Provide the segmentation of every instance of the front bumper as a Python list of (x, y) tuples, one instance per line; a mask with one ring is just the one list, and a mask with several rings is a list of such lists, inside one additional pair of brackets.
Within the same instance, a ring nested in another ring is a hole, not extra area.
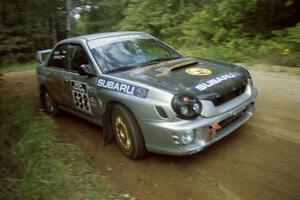
[[(255, 99), (257, 95), (257, 90), (252, 87), (251, 90), (251, 94), (245, 99), (241, 98), (241, 100), (237, 105), (223, 113), (212, 117), (199, 117), (193, 120), (182, 120), (174, 122), (156, 121), (142, 121), (141, 126), (144, 135), (146, 147), (148, 151), (168, 155), (188, 155), (196, 153), (202, 150), (208, 146), (218, 141), (228, 135), (241, 126), (248, 120), (249, 120), (255, 111)], [(175, 132), (185, 131), (186, 130), (193, 130), (195, 134), (195, 138), (192, 143), (185, 145), (180, 145), (174, 141), (173, 134)], [(216, 124), (223, 124), (222, 128), (217, 131), (211, 128), (211, 125)], [(238, 98), (232, 101), (238, 102)]]

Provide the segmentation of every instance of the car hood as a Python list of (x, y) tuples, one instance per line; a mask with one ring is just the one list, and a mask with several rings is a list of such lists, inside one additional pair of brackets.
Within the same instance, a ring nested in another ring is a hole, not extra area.
[(187, 94), (200, 97), (202, 99), (206, 99), (211, 95), (221, 95), (229, 90), (231, 91), (241, 87), (245, 87), (247, 83), (247, 72), (242, 68), (235, 65), (218, 61), (213, 61), (201, 58), (187, 57), (177, 59), (156, 64), (134, 69), (129, 71), (117, 73), (114, 76), (142, 83), (167, 91), (174, 94)]

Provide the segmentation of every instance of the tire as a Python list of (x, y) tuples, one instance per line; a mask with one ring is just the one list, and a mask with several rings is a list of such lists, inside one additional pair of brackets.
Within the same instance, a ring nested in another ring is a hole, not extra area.
[(147, 151), (145, 145), (144, 139), (140, 128), (137, 123), (133, 115), (128, 109), (121, 105), (118, 104), (113, 107), (111, 114), (111, 122), (113, 129), (114, 136), (119, 148), (125, 156), (126, 156), (131, 159), (135, 160), (146, 156), (147, 155)]
[(58, 106), (54, 99), (49, 92), (45, 89), (46, 90), (43, 90), (41, 95), (42, 105), (45, 110), (45, 112), (51, 116), (56, 116), (58, 113)]

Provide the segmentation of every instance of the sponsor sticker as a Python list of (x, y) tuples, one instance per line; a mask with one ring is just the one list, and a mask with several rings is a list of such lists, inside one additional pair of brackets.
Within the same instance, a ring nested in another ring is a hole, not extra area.
[(238, 76), (238, 74), (234, 73), (227, 73), (229, 74), (222, 75), (212, 79), (206, 81), (195, 86), (195, 88), (201, 91), (203, 91), (215, 85), (227, 80), (232, 79)]
[(102, 88), (115, 91), (129, 95), (138, 97), (142, 98), (146, 98), (148, 93), (148, 89), (128, 84), (110, 80), (99, 78), (97, 81), (97, 86)]
[(195, 68), (189, 68), (185, 70), (185, 72), (191, 75), (206, 76), (211, 74), (213, 72), (209, 69), (205, 68), (199, 68), (193, 67)]

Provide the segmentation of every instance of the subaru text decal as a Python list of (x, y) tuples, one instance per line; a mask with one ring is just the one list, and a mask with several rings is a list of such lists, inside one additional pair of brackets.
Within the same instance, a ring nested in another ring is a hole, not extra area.
[(100, 79), (97, 80), (97, 86), (103, 88), (119, 92), (129, 95), (138, 97), (142, 98), (146, 98), (146, 97), (148, 93), (148, 89), (131, 85), (124, 83), (119, 82), (100, 78)]
[(238, 76), (238, 74), (233, 73), (230, 73), (220, 76), (217, 77), (206, 81), (195, 86), (195, 88), (201, 91), (202, 91), (215, 85), (222, 82), (227, 80), (232, 79)]

